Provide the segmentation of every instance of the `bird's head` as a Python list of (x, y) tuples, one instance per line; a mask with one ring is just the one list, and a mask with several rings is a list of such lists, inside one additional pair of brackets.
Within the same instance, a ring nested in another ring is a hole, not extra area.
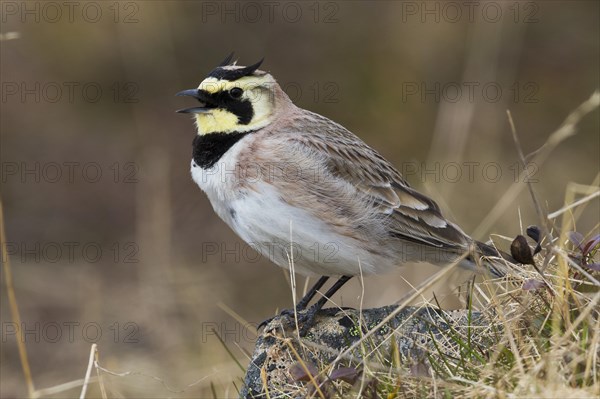
[(176, 112), (194, 114), (197, 127), (198, 134), (244, 132), (254, 131), (263, 128), (272, 122), (278, 98), (287, 98), (271, 75), (258, 69), (263, 61), (249, 66), (240, 66), (231, 63), (233, 52), (201, 82), (197, 89), (184, 90), (176, 95), (193, 97), (200, 102), (199, 106), (180, 110)]

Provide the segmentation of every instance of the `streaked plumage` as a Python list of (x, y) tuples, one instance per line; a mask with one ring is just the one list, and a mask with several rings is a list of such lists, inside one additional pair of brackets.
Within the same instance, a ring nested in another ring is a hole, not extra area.
[[(475, 257), (499, 255), (494, 249), (473, 240), (457, 226), (444, 218), (437, 204), (431, 199), (413, 189), (395, 168), (377, 152), (344, 127), (318, 114), (296, 107), (271, 75), (257, 69), (259, 64), (248, 67), (231, 65), (227, 59), (224, 65), (218, 67), (195, 89), (180, 93), (196, 97), (202, 106), (181, 111), (194, 114), (198, 131), (195, 141), (191, 168), (193, 179), (207, 195), (215, 211), (239, 236), (281, 267), (289, 267), (290, 238), (294, 245), (294, 264), (296, 271), (305, 274), (332, 276), (382, 273), (407, 263), (423, 261), (441, 265), (447, 264), (469, 251), (470, 256), (461, 263), (464, 267), (475, 268)], [(486, 260), (485, 263), (494, 275), (502, 275), (503, 262)]]

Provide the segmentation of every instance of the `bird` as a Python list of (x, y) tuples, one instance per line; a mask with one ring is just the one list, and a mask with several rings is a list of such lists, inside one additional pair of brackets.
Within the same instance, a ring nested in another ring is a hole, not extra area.
[[(193, 97), (199, 102), (197, 106), (176, 111), (192, 115), (197, 130), (192, 145), (191, 175), (195, 182), (207, 196), (215, 212), (239, 237), (277, 265), (303, 275), (321, 277), (294, 308), (296, 312), (305, 312), (307, 321), (313, 318), (332, 295), (354, 276), (386, 273), (408, 263), (425, 262), (442, 266), (457, 261), (461, 267), (473, 270), (484, 270), (494, 278), (506, 275), (506, 264), (513, 261), (510, 256), (489, 245), (474, 240), (457, 225), (446, 219), (435, 201), (412, 187), (389, 161), (348, 129), (326, 117), (295, 105), (270, 73), (259, 69), (265, 58), (250, 66), (236, 65), (232, 53), (203, 79), (197, 88), (181, 91), (176, 95)], [(311, 301), (328, 280), (335, 275), (338, 279), (314, 305), (307, 309)]]

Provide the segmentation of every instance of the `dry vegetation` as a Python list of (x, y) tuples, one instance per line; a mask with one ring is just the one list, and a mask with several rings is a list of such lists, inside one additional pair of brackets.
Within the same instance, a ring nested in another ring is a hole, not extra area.
[[(297, 363), (290, 372), (297, 382), (297, 391), (290, 395), (289, 386), (284, 394), (272, 389), (269, 397), (297, 397), (337, 398), (354, 397), (377, 398), (531, 398), (596, 398), (600, 392), (600, 315), (598, 305), (600, 301), (600, 266), (593, 261), (600, 249), (600, 236), (597, 232), (584, 236), (572, 232), (567, 240), (560, 243), (558, 238), (535, 257), (535, 265), (548, 264), (544, 271), (536, 267), (524, 266), (513, 269), (510, 277), (469, 285), (466, 291), (467, 309), (480, 311), (491, 322), (485, 329), (479, 325), (448, 329), (440, 336), (436, 335), (435, 352), (430, 353), (426, 362), (417, 364), (403, 357), (394, 345), (373, 345), (366, 334), (359, 343), (352, 346), (361, 349), (360, 361), (347, 355), (350, 349), (339, 354), (335, 362), (315, 365), (304, 361), (307, 355), (301, 356), (295, 351)], [(304, 342), (306, 351), (318, 350), (309, 342)], [(421, 304), (432, 308), (439, 305), (433, 301)], [(395, 331), (390, 331), (388, 340), (395, 342)], [(494, 342), (490, 347), (482, 347), (482, 342)]]
[[(517, 267), (504, 279), (469, 284), (466, 297), (467, 308), (483, 312), (492, 322), (486, 331), (477, 332), (494, 338), (494, 344), (484, 350), (472, 340), (471, 332), (462, 334), (453, 329), (448, 330), (446, 336), (436, 342), (437, 354), (431, 354), (426, 367), (407, 367), (403, 365), (397, 352), (364, 354), (370, 359), (380, 359), (377, 366), (371, 361), (343, 362), (346, 351), (338, 356), (339, 362), (314, 366), (299, 362), (298, 380), (308, 381), (299, 385), (299, 393), (313, 397), (418, 398), (434, 397), (439, 398), (527, 398), (534, 397), (557, 398), (578, 398), (597, 397), (600, 393), (600, 264), (598, 258), (600, 247), (599, 223), (590, 231), (577, 231), (577, 222), (585, 207), (597, 200), (599, 175), (590, 186), (568, 185), (564, 208), (550, 214), (544, 213), (533, 191), (532, 197), (540, 218), (540, 237), (526, 246), (526, 256), (533, 255), (533, 264)], [(92, 346), (87, 371), (83, 379), (35, 391), (24, 345), (18, 340), (22, 366), (30, 397), (60, 397), (81, 388), (80, 397), (85, 397), (90, 386), (103, 398), (113, 396), (109, 378), (129, 378), (134, 375), (155, 379), (172, 392), (184, 395), (195, 383), (179, 391), (173, 390), (159, 378), (134, 372), (115, 373), (102, 365), (96, 345)], [(540, 149), (526, 157), (520, 154), (524, 164), (534, 159), (540, 164), (562, 140), (575, 133), (575, 126), (582, 117), (598, 107), (600, 96), (598, 92), (574, 111)], [(14, 321), (19, 322), (18, 306), (13, 291), (10, 265), (7, 258), (4, 265), (4, 276)], [(211, 384), (213, 397), (234, 396), (240, 384), (235, 380), (225, 393)], [(445, 269), (407, 299), (406, 303), (417, 297), (435, 280), (445, 275)], [(514, 138), (520, 153), (517, 135), (513, 125)], [(279, 397), (278, 392), (269, 392), (269, 398)], [(508, 193), (501, 201), (506, 201), (512, 194)], [(436, 306), (435, 301), (423, 305)], [(367, 333), (361, 342), (370, 338)], [(198, 380), (206, 384), (206, 377)], [(2, 230), (3, 246), (5, 234)]]
[[(347, 361), (347, 354), (354, 348), (361, 348), (369, 338), (369, 333), (345, 351), (333, 363), (316, 365), (306, 363), (299, 357), (293, 374), (297, 381), (306, 381), (298, 386), (298, 394), (304, 397), (337, 398), (354, 397), (377, 398), (591, 398), (600, 396), (600, 223), (589, 232), (578, 232), (576, 228), (578, 219), (587, 205), (599, 196), (599, 175), (591, 186), (569, 185), (565, 197), (565, 207), (551, 214), (544, 213), (532, 188), (530, 190), (541, 224), (539, 229), (527, 229), (533, 243), (522, 248), (520, 259), (529, 259), (531, 264), (514, 267), (504, 279), (489, 280), (469, 285), (465, 296), (467, 309), (481, 312), (491, 322), (485, 331), (467, 326), (466, 333), (450, 328), (435, 344), (437, 353), (431, 353), (426, 364), (408, 366), (402, 362), (399, 351), (363, 351), (361, 361)], [(590, 99), (573, 112), (540, 149), (526, 157), (522, 153), (512, 118), (508, 114), (518, 152), (523, 164), (534, 159), (541, 163), (561, 141), (575, 133), (575, 125), (585, 115), (598, 107), (600, 97), (597, 91)], [(415, 298), (436, 280), (436, 275), (412, 294), (400, 307)], [(482, 349), (480, 339), (475, 339), (475, 335), (491, 337), (494, 344)], [(268, 397), (290, 397), (289, 393), (270, 392)], [(424, 301), (423, 306), (438, 306), (435, 298), (431, 301)], [(389, 333), (389, 340), (393, 342), (395, 331)], [(513, 242), (524, 242), (521, 236)], [(441, 270), (438, 279), (448, 271)], [(371, 330), (377, 330), (385, 321)], [(309, 342), (305, 349), (311, 351)]]
[[(339, 398), (352, 397), (379, 398), (584, 398), (597, 397), (600, 392), (600, 288), (598, 266), (590, 263), (600, 247), (600, 235), (588, 235), (580, 245), (570, 241), (559, 243), (558, 239), (535, 257), (536, 265), (543, 264), (545, 256), (550, 256), (548, 267), (542, 273), (529, 266), (518, 267), (508, 278), (473, 284), (468, 291), (468, 309), (479, 310), (492, 322), (484, 330), (479, 326), (459, 330), (452, 328), (436, 339), (436, 353), (429, 353), (427, 364), (405, 365), (397, 349), (391, 353), (386, 350), (363, 352), (364, 361), (346, 361), (343, 353), (334, 364), (306, 365), (299, 356), (296, 370), (298, 381), (307, 381), (298, 387), (298, 393), (303, 397)], [(495, 343), (489, 347), (481, 347), (482, 336)], [(280, 395), (270, 391), (270, 397), (289, 397)], [(394, 340), (393, 330), (388, 337)], [(422, 305), (435, 306), (436, 302)]]

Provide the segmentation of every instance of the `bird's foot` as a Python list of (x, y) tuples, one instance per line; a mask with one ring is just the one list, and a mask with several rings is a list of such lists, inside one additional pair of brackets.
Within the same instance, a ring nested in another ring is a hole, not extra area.
[(279, 318), (286, 318), (290, 323), (295, 323), (297, 317), (297, 320), (300, 336), (304, 337), (308, 331), (314, 324), (314, 320), (316, 315), (321, 308), (314, 305), (307, 309), (283, 309), (279, 315), (268, 318), (260, 323), (257, 328), (258, 329), (265, 327), (272, 321)]
[(264, 320), (257, 326), (257, 330), (259, 330), (264, 327), (265, 327), (275, 319), (284, 316), (289, 316), (290, 311), (293, 317), (293, 310), (289, 309), (284, 309), (279, 315), (273, 316), (268, 318)]
[[(259, 324), (258, 329), (264, 327), (275, 319), (281, 318), (285, 318), (289, 324), (295, 325), (297, 319), (298, 332), (300, 337), (305, 337), (309, 331), (315, 324), (317, 314), (323, 309), (318, 305), (321, 305), (317, 303), (307, 309), (298, 310), (290, 309), (284, 309), (278, 316), (270, 317)], [(336, 308), (322, 310), (330, 315), (332, 315), (337, 312)], [(349, 307), (343, 307), (339, 309), (354, 309)]]

